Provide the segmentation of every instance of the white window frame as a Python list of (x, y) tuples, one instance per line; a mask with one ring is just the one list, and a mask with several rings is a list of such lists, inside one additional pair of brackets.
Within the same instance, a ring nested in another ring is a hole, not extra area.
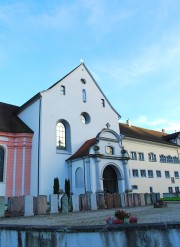
[[(139, 173), (138, 169), (132, 169), (132, 176), (135, 177), (139, 177)], [(136, 173), (138, 174), (135, 174)]]

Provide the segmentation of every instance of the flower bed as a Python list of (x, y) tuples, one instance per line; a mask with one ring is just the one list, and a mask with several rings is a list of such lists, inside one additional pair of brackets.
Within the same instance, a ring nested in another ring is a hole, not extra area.
[(136, 223), (138, 222), (138, 218), (135, 216), (130, 216), (130, 214), (123, 210), (115, 210), (114, 216), (115, 216), (115, 218), (113, 217), (108, 217), (106, 220), (106, 224), (116, 224), (131, 223)]

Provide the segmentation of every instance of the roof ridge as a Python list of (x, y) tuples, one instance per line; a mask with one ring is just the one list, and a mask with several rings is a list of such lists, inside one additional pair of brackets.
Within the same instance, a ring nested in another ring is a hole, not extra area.
[(129, 126), (125, 123), (121, 123), (120, 121), (119, 125), (121, 125), (121, 124), (131, 128), (132, 127), (140, 129), (145, 130), (156, 132), (161, 133), (165, 135), (170, 135), (168, 133), (156, 130), (154, 130), (146, 128), (133, 125)]

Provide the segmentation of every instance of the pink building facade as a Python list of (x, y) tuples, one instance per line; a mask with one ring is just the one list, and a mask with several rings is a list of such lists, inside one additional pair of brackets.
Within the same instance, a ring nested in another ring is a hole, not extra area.
[(31, 164), (31, 158), (32, 138), (32, 134), (28, 133), (10, 133), (0, 132), (0, 156), (1, 154), (0, 163), (0, 192), (1, 196), (4, 195), (7, 197), (11, 196), (28, 195), (30, 194)]

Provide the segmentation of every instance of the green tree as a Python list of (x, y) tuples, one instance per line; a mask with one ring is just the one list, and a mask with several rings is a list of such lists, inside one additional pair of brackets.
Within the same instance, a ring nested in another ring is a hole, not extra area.
[(55, 194), (59, 194), (59, 189), (60, 191), (59, 184), (59, 180), (57, 176), (55, 179), (54, 177), (54, 181), (53, 192)]
[(70, 198), (70, 180), (69, 179), (65, 179), (65, 192), (68, 197), (69, 200)]

